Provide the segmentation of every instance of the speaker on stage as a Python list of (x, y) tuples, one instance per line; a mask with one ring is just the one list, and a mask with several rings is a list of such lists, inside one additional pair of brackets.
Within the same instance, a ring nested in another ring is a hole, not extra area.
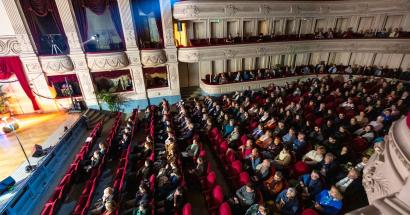
[(0, 195), (1, 195), (7, 191), (16, 183), (14, 179), (10, 176), (4, 179), (4, 180), (0, 182)]
[(33, 155), (31, 156), (36, 157), (40, 157), (44, 155), (44, 153), (43, 149), (41, 145), (35, 144), (34, 148), (33, 149)]

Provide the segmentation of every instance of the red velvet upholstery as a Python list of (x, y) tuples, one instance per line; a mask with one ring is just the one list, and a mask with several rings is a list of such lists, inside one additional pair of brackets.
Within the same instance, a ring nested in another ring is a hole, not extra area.
[(230, 215), (232, 214), (231, 209), (228, 203), (226, 202), (225, 202), (221, 204), (219, 208), (219, 214), (222, 215)]
[(313, 209), (309, 208), (307, 209), (306, 209), (300, 214), (303, 215), (318, 215), (320, 214)]
[(239, 175), (239, 186), (243, 186), (247, 184), (248, 182), (249, 184), (250, 178), (250, 177), (248, 173), (244, 171), (245, 172), (241, 172)]
[(192, 215), (192, 210), (191, 205), (190, 203), (186, 203), (183, 207), (182, 211), (182, 215)]
[(212, 196), (214, 203), (216, 203), (218, 205), (222, 204), (222, 203), (224, 199), (223, 191), (221, 186), (217, 185), (216, 185), (213, 190), (212, 192)]

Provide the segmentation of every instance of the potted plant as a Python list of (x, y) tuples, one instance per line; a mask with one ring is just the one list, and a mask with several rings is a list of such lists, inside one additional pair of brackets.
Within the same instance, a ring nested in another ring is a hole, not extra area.
[(105, 90), (101, 91), (96, 94), (99, 106), (101, 110), (101, 102), (105, 103), (108, 105), (108, 109), (112, 112), (116, 112), (121, 110), (120, 109), (124, 102), (124, 99), (120, 95), (109, 91), (108, 91)]

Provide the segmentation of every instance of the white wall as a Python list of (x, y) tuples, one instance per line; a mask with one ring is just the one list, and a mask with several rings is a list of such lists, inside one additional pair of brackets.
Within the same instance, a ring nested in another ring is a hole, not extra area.
[(0, 1), (0, 35), (15, 35), (14, 29), (13, 29), (10, 21), (6, 11), (3, 4), (3, 1)]

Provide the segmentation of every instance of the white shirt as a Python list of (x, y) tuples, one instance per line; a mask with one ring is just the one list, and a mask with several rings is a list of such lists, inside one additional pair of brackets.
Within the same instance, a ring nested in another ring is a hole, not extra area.
[(336, 183), (336, 187), (340, 189), (342, 191), (340, 192), (345, 192), (346, 188), (353, 182), (353, 179), (350, 179), (350, 178), (346, 176), (346, 177), (340, 180)]
[(304, 159), (308, 158), (314, 161), (319, 162), (323, 160), (323, 155), (318, 153), (317, 152), (316, 150), (312, 150), (310, 151), (303, 156), (302, 160), (306, 160)]

